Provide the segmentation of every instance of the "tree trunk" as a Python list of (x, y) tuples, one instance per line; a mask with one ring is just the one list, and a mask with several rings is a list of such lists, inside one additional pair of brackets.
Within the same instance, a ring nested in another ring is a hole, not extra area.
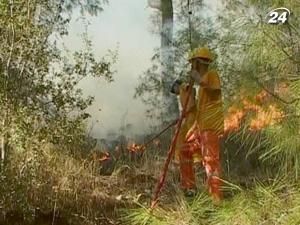
[(175, 114), (169, 117), (178, 117), (178, 105), (175, 97), (170, 95), (170, 86), (173, 81), (174, 67), (174, 61), (173, 38), (173, 25), (174, 21), (173, 14), (173, 5), (172, 0), (161, 0), (162, 25), (161, 30), (161, 51), (162, 73), (162, 86), (163, 90), (162, 94), (162, 98), (164, 105), (168, 110), (168, 115), (170, 113)]
[(161, 32), (161, 59), (163, 66), (162, 64), (163, 80), (164, 78), (168, 79), (168, 74), (174, 71), (174, 64), (173, 43), (173, 7), (172, 0), (161, 0), (162, 23)]

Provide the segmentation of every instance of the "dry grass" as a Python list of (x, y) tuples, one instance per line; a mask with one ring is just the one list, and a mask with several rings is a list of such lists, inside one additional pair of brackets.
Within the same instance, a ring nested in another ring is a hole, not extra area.
[(0, 205), (3, 217), (11, 214), (23, 218), (28, 222), (41, 215), (57, 222), (61, 218), (67, 218), (70, 224), (118, 224), (119, 209), (132, 207), (137, 202), (142, 202), (146, 204), (150, 202), (153, 187), (156, 183), (155, 170), (151, 173), (147, 173), (148, 168), (140, 168), (132, 166), (123, 165), (118, 167), (111, 176), (103, 176), (99, 175), (98, 171), (99, 164), (87, 159), (84, 160), (76, 159), (61, 153), (52, 147), (45, 146), (42, 153), (40, 152), (38, 157), (33, 158), (33, 154), (29, 153), (16, 154), (10, 164), (9, 171), (6, 171), (6, 177), (2, 176), (2, 180), (3, 184), (1, 190), (3, 194), (0, 198)]

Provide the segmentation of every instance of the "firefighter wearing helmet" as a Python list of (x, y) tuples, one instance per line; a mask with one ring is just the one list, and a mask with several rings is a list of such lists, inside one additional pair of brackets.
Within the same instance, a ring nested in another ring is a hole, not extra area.
[[(187, 109), (188, 113), (177, 143), (175, 158), (179, 158), (181, 181), (181, 187), (188, 196), (193, 196), (196, 192), (196, 184), (193, 163), (201, 161), (206, 173), (206, 180), (209, 191), (215, 201), (218, 202), (222, 199), (222, 193), (220, 189), (221, 184), (220, 175), (221, 170), (220, 159), (220, 144), (219, 137), (223, 134), (224, 126), (224, 121), (222, 105), (221, 86), (219, 75), (215, 70), (210, 70), (209, 66), (213, 60), (213, 56), (208, 48), (195, 48), (189, 55), (188, 59), (191, 64), (191, 76), (199, 88), (196, 101), (193, 95), (190, 98), (190, 108)], [(177, 92), (182, 99), (187, 93), (186, 84), (180, 84)], [(183, 105), (182, 100), (180, 105)]]

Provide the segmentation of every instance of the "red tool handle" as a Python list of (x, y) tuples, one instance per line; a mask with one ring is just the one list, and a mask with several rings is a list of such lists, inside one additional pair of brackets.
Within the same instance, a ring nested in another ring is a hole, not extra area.
[(170, 162), (175, 150), (177, 140), (181, 127), (184, 117), (186, 113), (188, 104), (193, 87), (194, 81), (191, 79), (189, 83), (188, 95), (185, 103), (180, 117), (177, 123), (176, 130), (175, 134), (172, 140), (169, 151), (168, 152), (167, 158), (164, 164), (163, 170), (155, 190), (154, 197), (151, 203), (151, 209), (153, 209), (156, 205), (158, 202), (159, 195), (165, 182), (166, 176)]

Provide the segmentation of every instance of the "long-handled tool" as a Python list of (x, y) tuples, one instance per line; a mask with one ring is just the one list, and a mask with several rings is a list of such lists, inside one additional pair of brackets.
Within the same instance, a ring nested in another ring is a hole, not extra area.
[[(188, 95), (186, 101), (182, 110), (182, 113), (177, 123), (176, 131), (169, 149), (166, 161), (165, 162), (161, 176), (156, 188), (153, 199), (151, 203), (151, 209), (152, 209), (156, 206), (158, 202), (158, 198), (164, 184), (169, 165), (175, 150), (176, 146), (177, 139), (180, 131), (183, 120), (186, 114), (187, 108), (189, 101), (193, 88), (194, 82), (192, 78), (190, 78), (188, 93)], [(188, 7), (189, 27), (189, 35), (190, 47), (192, 51), (193, 46), (192, 45), (192, 37), (191, 20), (190, 16), (192, 13), (190, 9), (190, 0), (188, 0)]]
[[(178, 123), (179, 119), (177, 119), (171, 123), (162, 130), (161, 131), (146, 142), (144, 144), (145, 147), (152, 143), (153, 141), (159, 137), (169, 129), (174, 126)], [(188, 111), (184, 114), (182, 114), (183, 118), (184, 118), (193, 110), (190, 110)]]
[(156, 188), (153, 199), (151, 203), (151, 209), (153, 209), (156, 205), (158, 201), (158, 198), (164, 184), (169, 165), (175, 150), (176, 146), (177, 139), (179, 134), (184, 117), (192, 90), (194, 81), (192, 79), (189, 84), (188, 96), (186, 100), (185, 104), (183, 108), (182, 113), (177, 123), (176, 131), (171, 143), (170, 148), (168, 152), (167, 158), (164, 165), (163, 170)]
[(176, 125), (178, 120), (174, 121), (171, 123), (165, 128), (149, 140), (147, 142), (146, 141), (144, 145), (145, 147), (152, 143), (153, 141), (159, 137), (169, 129), (174, 126)]

